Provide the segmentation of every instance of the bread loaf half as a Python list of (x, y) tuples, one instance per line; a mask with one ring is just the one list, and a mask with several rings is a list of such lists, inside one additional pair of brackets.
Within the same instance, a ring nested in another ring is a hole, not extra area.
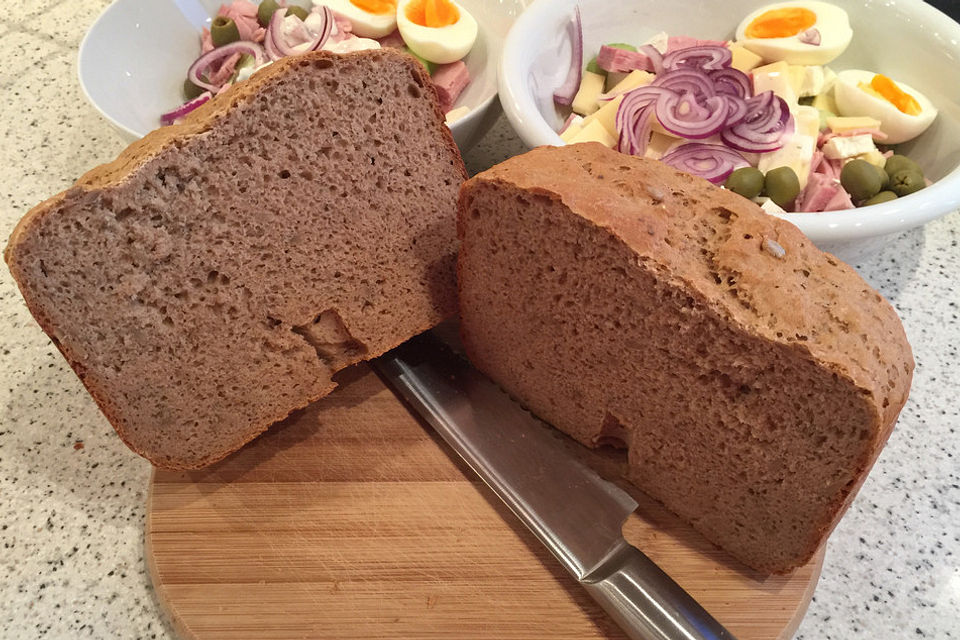
[(893, 308), (849, 267), (815, 248), (793, 225), (768, 215), (748, 200), (656, 162), (622, 155), (597, 144), (538, 149), (507, 161), (465, 183), (459, 202), (459, 282), (463, 341), (473, 362), (542, 418), (589, 447), (610, 443), (627, 448), (630, 480), (748, 566), (764, 572), (786, 572), (808, 561), (841, 517), (883, 446), (907, 397), (913, 370), (911, 351)]
[(318, 53), (282, 59), (191, 114), (183, 124), (157, 130), (125, 151), (116, 161), (92, 170), (67, 191), (31, 209), (13, 233), (4, 255), (33, 315), (56, 343), (128, 446), (161, 468), (198, 468), (226, 456), (296, 409), (332, 391), (332, 374), (349, 364), (378, 355), (455, 313), (456, 197), (466, 173), (426, 72), (412, 58), (388, 49), (339, 55)]

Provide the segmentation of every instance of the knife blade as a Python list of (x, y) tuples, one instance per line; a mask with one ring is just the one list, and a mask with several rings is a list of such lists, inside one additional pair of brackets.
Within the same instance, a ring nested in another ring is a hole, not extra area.
[(569, 455), (557, 435), (437, 338), (427, 332), (370, 362), (415, 412), (431, 425), (553, 554), (625, 632), (635, 640), (693, 640), (734, 639), (730, 633), (652, 561), (622, 537), (622, 525), (639, 504), (630, 496)]

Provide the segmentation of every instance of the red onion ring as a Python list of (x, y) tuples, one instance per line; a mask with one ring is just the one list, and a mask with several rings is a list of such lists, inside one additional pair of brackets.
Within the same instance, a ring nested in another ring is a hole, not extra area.
[(699, 45), (675, 50), (663, 55), (663, 66), (665, 70), (673, 70), (681, 68), (694, 68), (706, 70), (717, 70), (729, 67), (732, 62), (732, 53), (730, 49), (724, 46), (710, 45)]
[(798, 40), (803, 43), (815, 46), (819, 46), (821, 43), (821, 34), (819, 30), (814, 27), (803, 32), (798, 35)]
[(653, 73), (658, 75), (662, 73), (664, 69), (663, 62), (663, 54), (653, 46), (648, 44), (646, 45), (642, 45), (638, 48), (638, 52), (645, 54), (650, 60), (653, 67)]
[(725, 94), (734, 95), (740, 98), (748, 98), (753, 95), (751, 78), (741, 71), (731, 67), (710, 71), (709, 76), (713, 83), (718, 94)]
[(721, 140), (732, 148), (745, 152), (758, 153), (773, 151), (782, 147), (782, 139), (787, 132), (792, 129), (792, 119), (787, 105), (783, 99), (768, 91), (746, 100), (747, 114), (740, 122), (721, 131)]
[(729, 127), (739, 123), (745, 118), (748, 112), (748, 108), (745, 100), (737, 96), (722, 93), (722, 97), (725, 98), (727, 105), (727, 115), (724, 123), (724, 127)]
[(265, 58), (264, 50), (258, 44), (251, 41), (236, 41), (231, 43), (218, 47), (197, 58), (188, 70), (187, 76), (190, 81), (197, 86), (215, 93), (223, 85), (216, 85), (206, 82), (202, 77), (209, 68), (236, 53), (252, 55), (257, 66), (263, 63)]
[(283, 22), (286, 16), (286, 11), (281, 9), (275, 11), (269, 23), (265, 39), (272, 38), (272, 46), (281, 57), (298, 55), (321, 48), (331, 34), (334, 22), (332, 11), (325, 4), (320, 11), (323, 18), (323, 25), (318, 36), (310, 42), (309, 46), (303, 49), (289, 46), (286, 42), (282, 30)]
[(657, 99), (655, 112), (658, 120), (665, 130), (680, 137), (691, 139), (704, 139), (716, 134), (723, 128), (728, 114), (728, 107), (725, 97), (715, 96), (706, 99), (702, 104), (698, 104), (692, 93), (686, 92), (682, 94), (671, 93), (662, 95)]
[(556, 91), (553, 96), (555, 103), (563, 105), (571, 105), (579, 88), (582, 78), (583, 56), (583, 41), (581, 16), (578, 4), (574, 9), (574, 17), (572, 21), (573, 31), (571, 65), (564, 83)]
[(688, 143), (679, 146), (663, 156), (660, 160), (666, 164), (682, 171), (705, 178), (715, 184), (722, 183), (735, 169), (750, 166), (749, 162), (737, 152), (722, 145), (701, 143)]
[(688, 91), (694, 94), (699, 101), (717, 95), (714, 84), (709, 75), (699, 69), (683, 68), (675, 70), (663, 72), (654, 79), (651, 85), (664, 88), (674, 92)]
[(160, 119), (161, 125), (167, 125), (174, 124), (179, 119), (183, 117), (211, 99), (212, 95), (209, 91), (205, 91), (195, 98), (168, 112), (161, 114)]
[(663, 95), (673, 95), (672, 91), (651, 85), (647, 85), (630, 91), (625, 94), (618, 108), (616, 116), (616, 128), (619, 134), (618, 141), (618, 150), (628, 155), (644, 155), (648, 143), (652, 124), (651, 116), (655, 108), (656, 101)]

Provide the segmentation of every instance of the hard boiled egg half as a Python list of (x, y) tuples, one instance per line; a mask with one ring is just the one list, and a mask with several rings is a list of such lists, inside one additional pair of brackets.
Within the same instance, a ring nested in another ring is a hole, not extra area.
[(458, 4), (450, 0), (400, 0), (396, 12), (397, 25), (404, 42), (414, 53), (430, 62), (444, 64), (456, 61), (464, 57), (471, 49), (477, 37), (478, 27), (476, 20)]
[(937, 110), (928, 98), (908, 85), (883, 75), (861, 70), (848, 70), (838, 73), (834, 89), (834, 97), (840, 116), (868, 116), (880, 121), (880, 130), (888, 137), (880, 142), (895, 144), (909, 140), (923, 133), (932, 123), (938, 114)]
[(314, 6), (327, 6), (334, 12), (349, 20), (352, 25), (352, 32), (359, 37), (368, 38), (381, 38), (391, 33), (397, 28), (396, 7), (396, 0), (314, 0)]
[(803, 2), (786, 2), (764, 6), (748, 15), (737, 28), (736, 39), (741, 45), (760, 56), (767, 62), (783, 61), (793, 65), (823, 65), (838, 57), (848, 46), (852, 38), (852, 31), (847, 14), (843, 9), (824, 2), (807, 1)]

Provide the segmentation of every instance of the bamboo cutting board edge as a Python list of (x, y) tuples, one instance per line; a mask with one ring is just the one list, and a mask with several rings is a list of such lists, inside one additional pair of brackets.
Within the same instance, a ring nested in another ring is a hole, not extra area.
[[(176, 633), (186, 640), (206, 640), (211, 636), (204, 624), (197, 625), (197, 620), (201, 617), (197, 610), (196, 593), (206, 586), (211, 590), (228, 589), (221, 583), (214, 581), (208, 586), (200, 579), (194, 584), (193, 577), (181, 584), (176, 583), (177, 569), (169, 571), (172, 564), (170, 548), (185, 542), (176, 537), (203, 541), (220, 534), (218, 527), (229, 527), (229, 522), (202, 522), (194, 532), (191, 525), (175, 520), (171, 530), (171, 509), (183, 509), (174, 513), (175, 518), (191, 518), (198, 514), (190, 509), (207, 508), (209, 512), (203, 516), (227, 518), (237, 515), (230, 510), (236, 506), (235, 502), (244, 502), (253, 493), (264, 491), (271, 495), (283, 496), (285, 491), (311, 491), (311, 478), (304, 476), (304, 482), (283, 482), (291, 477), (274, 478), (271, 471), (282, 467), (276, 465), (303, 464), (304, 459), (296, 455), (320, 444), (336, 430), (328, 424), (318, 426), (306, 424), (319, 415), (321, 422), (329, 415), (344, 417), (349, 421), (339, 427), (343, 433), (351, 420), (360, 419), (369, 421), (369, 416), (363, 418), (364, 412), (386, 412), (403, 425), (395, 429), (404, 432), (400, 440), (414, 443), (410, 449), (421, 455), (428, 453), (425, 473), (429, 474), (431, 467), (444, 466), (442, 482), (432, 479), (424, 480), (422, 486), (415, 482), (403, 483), (392, 481), (368, 484), (374, 489), (360, 494), (377, 496), (385, 492), (395, 496), (421, 488), (434, 497), (439, 486), (454, 489), (450, 503), (456, 505), (458, 500), (469, 502), (470, 516), (490, 527), (488, 537), (509, 538), (508, 553), (515, 553), (517, 561), (530, 570), (530, 576), (539, 576), (544, 582), (536, 582), (561, 600), (566, 599), (564, 611), (575, 619), (584, 618), (578, 623), (587, 624), (590, 637), (603, 638), (623, 638), (619, 631), (609, 628), (613, 625), (593, 604), (573, 578), (566, 575), (557, 561), (547, 554), (543, 548), (487, 487), (473, 477), (462, 461), (446, 447), (435, 433), (408, 414), (406, 410), (365, 365), (343, 381), (340, 399), (326, 403), (334, 407), (306, 413), (294, 419), (293, 424), (283, 425), (271, 436), (263, 438), (245, 448), (245, 460), (228, 459), (223, 471), (201, 472), (197, 475), (153, 471), (148, 494), (144, 548), (150, 577), (154, 585), (157, 600)], [(824, 553), (822, 549), (810, 564), (798, 571), (797, 579), (788, 578), (757, 582), (750, 574), (714, 548), (690, 530), (678, 529), (673, 516), (657, 505), (645, 503), (641, 497), (634, 494), (642, 503), (636, 515), (631, 516), (624, 530), (629, 541), (642, 548), (651, 547), (647, 552), (682, 584), (692, 576), (683, 574), (682, 565), (693, 556), (693, 565), (703, 570), (706, 555), (709, 569), (721, 582), (725, 579), (736, 589), (748, 588), (757, 589), (757, 601), (748, 600), (738, 613), (748, 618), (757, 607), (776, 605), (782, 613), (782, 625), (777, 635), (749, 635), (744, 637), (776, 637), (782, 639), (790, 638), (800, 624), (818, 581)], [(544, 635), (535, 631), (517, 636), (516, 612), (514, 611), (510, 637), (536, 638)], [(425, 610), (418, 613), (414, 611), (404, 622), (416, 621), (419, 614), (424, 615), (424, 624), (429, 624), (430, 612)], [(481, 575), (482, 588), (497, 591), (497, 582)], [(492, 607), (489, 611), (490, 627), (496, 627), (501, 612)], [(531, 596), (531, 619), (538, 620), (537, 604), (545, 604)], [(364, 482), (354, 483), (344, 482), (345, 491), (356, 491), (364, 488)], [(335, 634), (329, 635), (302, 634), (294, 636), (280, 635), (276, 637), (339, 637)], [(185, 554), (197, 553), (198, 557), (210, 551), (198, 552), (186, 541)], [(396, 638), (426, 638), (426, 634), (400, 634)], [(329, 490), (336, 482), (322, 481), (317, 485), (323, 490)], [(249, 532), (252, 525), (245, 520), (240, 525)], [(725, 624), (733, 626), (730, 620), (718, 615)], [(498, 637), (484, 632), (476, 637)], [(736, 593), (732, 598), (744, 598), (744, 593)], [(270, 561), (268, 549), (263, 556)], [(678, 563), (681, 567), (679, 574), (675, 573)], [(159, 526), (157, 517), (158, 509), (161, 516)], [(276, 578), (267, 575), (266, 582)], [(341, 441), (335, 441), (333, 445), (343, 445)], [(286, 535), (284, 530), (274, 535)], [(191, 598), (185, 597), (185, 587)], [(397, 593), (397, 597), (405, 597), (404, 593)], [(215, 634), (211, 637), (230, 637)], [(401, 446), (400, 457), (405, 456)], [(493, 556), (484, 556), (489, 562)], [(165, 581), (165, 577), (171, 580), (170, 585)], [(213, 536), (207, 535), (212, 531), (217, 533)], [(213, 616), (225, 614), (212, 612)], [(298, 598), (304, 595), (297, 591)], [(236, 637), (258, 637), (244, 635)], [(171, 495), (177, 500), (171, 502)], [(217, 513), (218, 507), (224, 513)], [(488, 538), (481, 538), (485, 544)], [(360, 395), (354, 393), (359, 388)]]

